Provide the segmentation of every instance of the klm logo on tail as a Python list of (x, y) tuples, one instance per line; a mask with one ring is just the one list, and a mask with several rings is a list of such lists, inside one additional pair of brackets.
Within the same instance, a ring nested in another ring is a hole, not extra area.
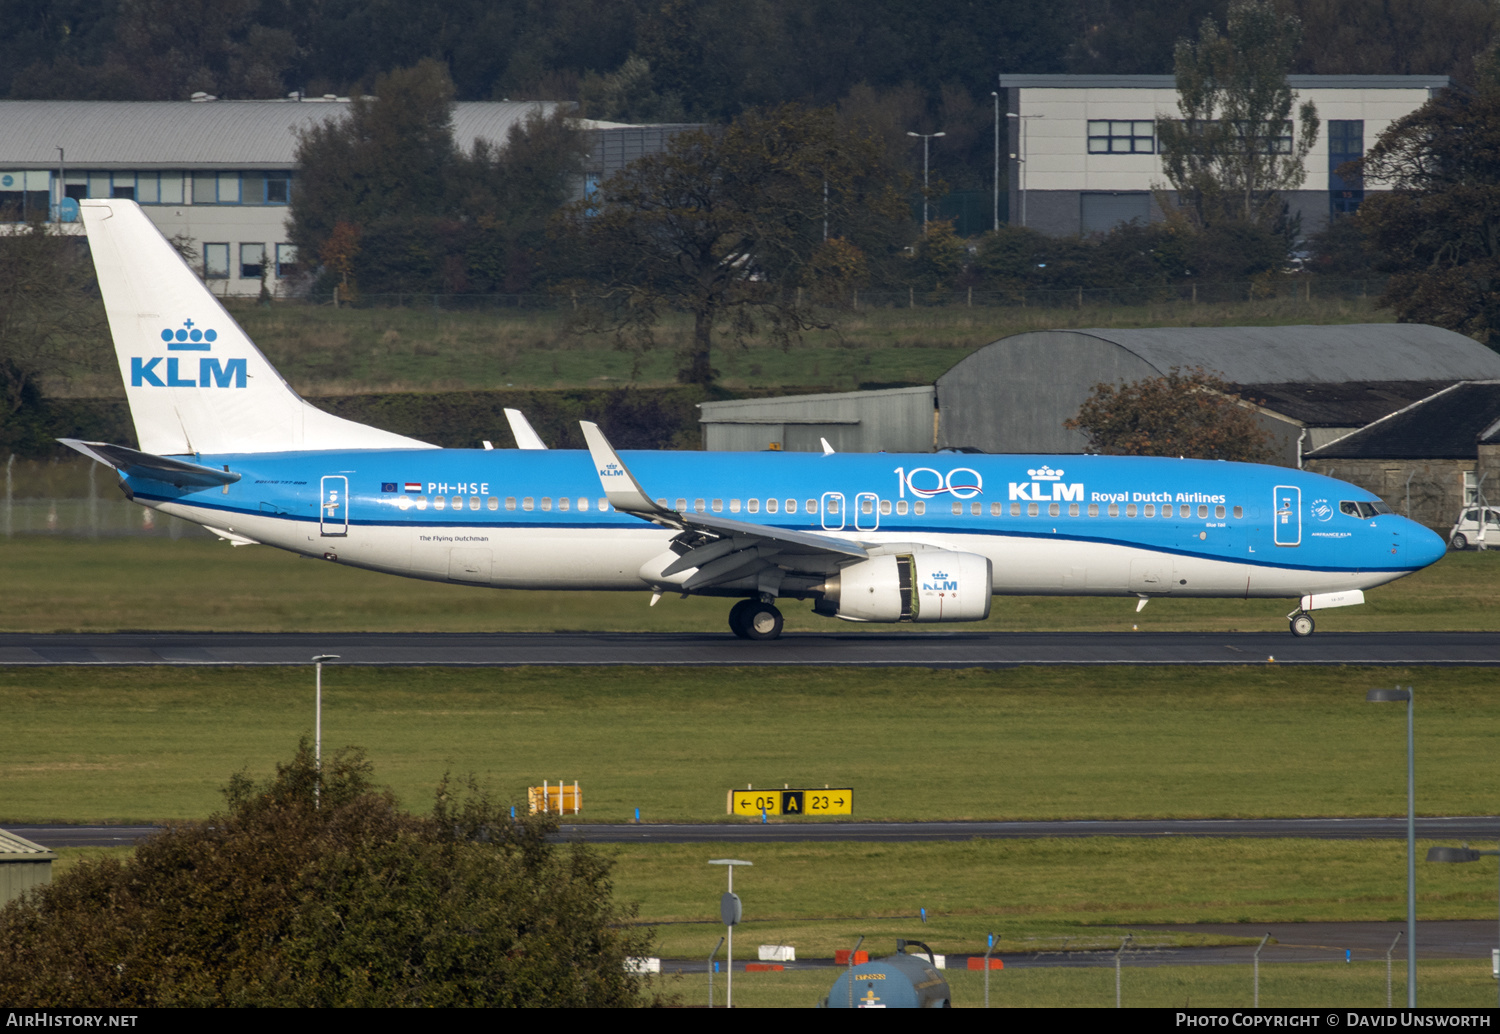
[[(202, 357), (199, 361), (195, 377), (183, 375), (191, 372), (191, 360), (174, 356), (168, 357), (157, 356), (149, 358), (131, 357), (131, 387), (190, 387), (247, 388), (248, 374), (246, 358), (228, 359), (222, 363), (214, 357)], [(160, 336), (169, 351), (209, 352), (218, 335), (214, 329), (202, 330), (189, 318), (179, 329), (162, 329)]]

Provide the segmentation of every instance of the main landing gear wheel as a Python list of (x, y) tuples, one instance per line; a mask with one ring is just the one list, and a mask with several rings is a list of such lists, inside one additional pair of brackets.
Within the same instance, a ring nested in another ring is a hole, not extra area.
[(1311, 636), (1315, 629), (1315, 623), (1311, 613), (1301, 612), (1292, 616), (1290, 620), (1290, 629), (1293, 635), (1299, 637)]
[(739, 637), (754, 640), (773, 640), (779, 638), (783, 628), (783, 616), (774, 605), (757, 600), (742, 600), (731, 609), (729, 616), (731, 630)]
[(760, 605), (758, 601), (750, 599), (743, 599), (734, 604), (728, 615), (728, 621), (731, 631), (738, 637), (744, 639), (750, 638), (748, 627), (749, 612), (754, 608)]

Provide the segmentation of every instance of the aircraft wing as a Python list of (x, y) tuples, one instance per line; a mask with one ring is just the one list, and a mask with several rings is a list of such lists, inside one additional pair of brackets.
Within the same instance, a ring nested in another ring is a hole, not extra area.
[(606, 496), (616, 510), (683, 532), (673, 540), (678, 557), (659, 572), (663, 579), (696, 569), (680, 586), (686, 592), (740, 579), (770, 568), (811, 573), (830, 573), (849, 560), (866, 559), (869, 554), (863, 546), (849, 539), (822, 533), (779, 528), (707, 514), (669, 510), (653, 500), (626, 466), (595, 423), (581, 422), (581, 427)]
[(87, 456), (112, 467), (127, 475), (142, 477), (182, 487), (190, 486), (207, 487), (231, 484), (242, 479), (239, 474), (199, 464), (143, 452), (123, 446), (63, 438), (59, 442)]

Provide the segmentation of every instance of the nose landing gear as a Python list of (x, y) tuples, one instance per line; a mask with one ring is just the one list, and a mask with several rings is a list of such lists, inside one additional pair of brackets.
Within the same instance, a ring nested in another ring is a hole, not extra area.
[(1293, 635), (1299, 637), (1310, 636), (1315, 630), (1315, 623), (1311, 614), (1304, 611), (1298, 611), (1290, 615), (1290, 630)]
[(728, 617), (730, 629), (738, 638), (754, 640), (772, 640), (780, 637), (784, 623), (783, 616), (773, 604), (756, 599), (746, 599), (738, 602), (732, 607)]

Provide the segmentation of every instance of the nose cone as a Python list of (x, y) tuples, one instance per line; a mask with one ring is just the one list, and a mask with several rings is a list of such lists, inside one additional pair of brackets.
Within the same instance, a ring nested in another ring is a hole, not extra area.
[(1441, 536), (1422, 526), (1411, 521), (1407, 521), (1406, 543), (1407, 559), (1413, 568), (1424, 568), (1437, 562), (1446, 553), (1447, 543)]

